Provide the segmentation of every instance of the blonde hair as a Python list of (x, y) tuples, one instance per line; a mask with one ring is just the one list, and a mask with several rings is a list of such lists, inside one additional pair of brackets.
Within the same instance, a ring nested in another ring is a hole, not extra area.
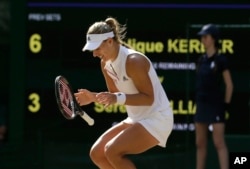
[(96, 22), (90, 26), (87, 32), (87, 34), (98, 34), (107, 33), (113, 31), (114, 35), (113, 39), (119, 43), (120, 44), (128, 48), (131, 48), (124, 40), (126, 36), (126, 29), (127, 29), (126, 25), (121, 25), (116, 19), (112, 17), (107, 17), (105, 21), (102, 21)]

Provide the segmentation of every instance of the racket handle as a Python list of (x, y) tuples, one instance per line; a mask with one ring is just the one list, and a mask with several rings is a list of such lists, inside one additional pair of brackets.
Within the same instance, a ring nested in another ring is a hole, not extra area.
[(79, 114), (88, 124), (90, 126), (94, 125), (94, 119), (90, 117), (87, 113), (83, 112), (80, 112)]

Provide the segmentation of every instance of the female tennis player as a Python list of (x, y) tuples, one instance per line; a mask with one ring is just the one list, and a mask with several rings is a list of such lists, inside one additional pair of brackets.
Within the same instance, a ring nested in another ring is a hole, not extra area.
[(124, 43), (123, 39), (125, 35), (126, 26), (119, 24), (115, 18), (110, 17), (103, 21), (96, 22), (89, 27), (87, 34), (87, 42), (83, 48), (83, 51), (87, 50), (92, 51), (94, 57), (100, 57), (101, 67), (106, 83), (108, 90), (107, 92), (96, 93), (85, 89), (81, 89), (75, 94), (76, 98), (80, 105), (85, 105), (94, 102), (102, 103), (106, 106), (113, 104), (125, 104), (128, 117), (102, 134), (93, 145), (90, 151), (90, 156), (93, 162), (101, 169), (135, 169), (136, 167), (132, 161), (125, 156), (131, 154), (138, 154), (146, 151), (153, 147), (158, 146), (165, 147), (168, 138), (172, 130), (173, 124), (173, 114), (166, 94), (150, 61), (145, 55), (134, 50)]

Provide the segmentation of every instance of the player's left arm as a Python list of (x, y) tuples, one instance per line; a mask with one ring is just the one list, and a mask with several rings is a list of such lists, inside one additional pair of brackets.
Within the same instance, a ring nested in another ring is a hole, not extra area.
[(132, 106), (141, 105), (151, 105), (154, 101), (154, 93), (152, 83), (149, 76), (150, 63), (149, 62), (145, 57), (138, 54), (133, 54), (127, 57), (126, 66), (127, 75), (132, 79), (135, 86), (139, 92), (136, 94), (127, 94), (126, 97), (126, 105), (134, 105)]

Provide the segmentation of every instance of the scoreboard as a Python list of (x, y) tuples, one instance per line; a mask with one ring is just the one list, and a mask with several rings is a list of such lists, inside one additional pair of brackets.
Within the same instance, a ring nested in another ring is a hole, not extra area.
[[(43, 2), (27, 1), (24, 9), (25, 25), (21, 33), (17, 26), (15, 29), (24, 36), (24, 42), (23, 60), (20, 60), (22, 77), (16, 77), (17, 79), (21, 78), (23, 91), (24, 101), (19, 112), (22, 122), (18, 122), (23, 128), (25, 139), (31, 137), (38, 131), (42, 131), (47, 134), (48, 138), (54, 139), (61, 138), (65, 130), (78, 131), (91, 130), (95, 131), (87, 141), (93, 141), (100, 133), (126, 117), (126, 111), (124, 106), (113, 105), (105, 109), (103, 105), (95, 103), (83, 107), (96, 121), (95, 126), (90, 128), (79, 118), (72, 121), (68, 121), (62, 117), (56, 104), (54, 89), (54, 80), (57, 75), (63, 75), (67, 77), (75, 91), (80, 88), (84, 88), (94, 91), (106, 91), (105, 82), (100, 69), (100, 59), (92, 57), (92, 53), (80, 51), (84, 44), (88, 27), (96, 21), (103, 20), (109, 16), (115, 17), (122, 24), (127, 24), (127, 38), (124, 40), (137, 50), (145, 54), (151, 59), (171, 103), (175, 118), (173, 134), (194, 133), (193, 116), (196, 110), (196, 104), (194, 100), (194, 90), (196, 62), (197, 58), (204, 52), (204, 48), (201, 44), (199, 38), (196, 34), (203, 24), (214, 22), (220, 27), (222, 34), (220, 51), (229, 58), (234, 85), (234, 91), (231, 110), (227, 115), (227, 134), (244, 134), (249, 133), (250, 129), (249, 123), (250, 119), (249, 115), (250, 71), (249, 45), (243, 40), (250, 36), (249, 16), (250, 6), (235, 5), (197, 4), (135, 3), (108, 3), (69, 1), (55, 1)], [(79, 135), (72, 134), (69, 139), (79, 139)], [(232, 11), (236, 14), (235, 18), (228, 17)], [(176, 143), (184, 144), (184, 140), (180, 138)], [(11, 98), (15, 97), (11, 94)]]

